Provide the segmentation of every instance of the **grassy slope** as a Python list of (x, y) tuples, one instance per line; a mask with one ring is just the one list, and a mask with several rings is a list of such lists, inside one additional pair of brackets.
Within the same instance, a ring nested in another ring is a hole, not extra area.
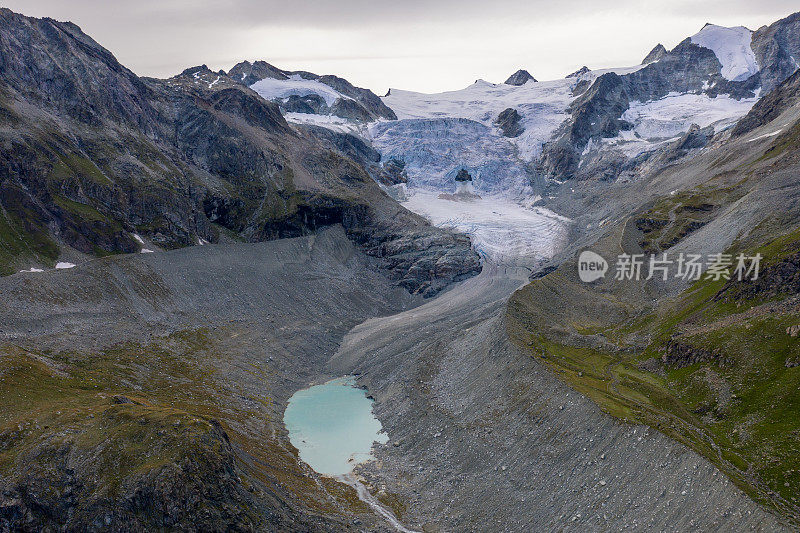
[[(39, 353), (10, 345), (0, 346), (0, 477), (23, 482), (31, 470), (22, 465), (31, 464), (40, 478), (57, 480), (58, 456), (51, 451), (67, 445), (71, 457), (86, 458), (78, 476), (91, 485), (91, 493), (79, 492), (79, 509), (88, 508), (96, 499), (113, 499), (142, 485), (142, 479), (162, 476), (176, 465), (185, 465), (187, 461), (204, 461), (198, 471), (208, 475), (224, 458), (212, 433), (219, 420), (238, 458), (239, 486), (264, 501), (263, 487), (269, 487), (314, 515), (337, 516), (343, 511), (356, 514), (370, 512), (351, 488), (328, 479), (316, 480), (302, 470), (294, 449), (273, 438), (264, 439), (261, 431), (257, 436), (246, 430), (247, 425), (270, 425), (269, 410), (263, 399), (253, 399), (253, 409), (244, 413), (225, 397), (237, 391), (223, 389), (216, 379), (213, 358), (219, 354), (214, 340), (206, 329), (181, 331), (151, 344), (122, 343), (97, 353)], [(236, 512), (243, 514), (241, 522), (258, 526), (260, 517), (245, 505), (235, 504)], [(271, 379), (267, 369), (254, 367), (251, 371), (266, 379)], [(118, 403), (122, 395), (133, 403)], [(141, 517), (145, 525), (151, 517)]]
[[(711, 460), (749, 495), (800, 525), (800, 374), (800, 368), (789, 363), (800, 360), (800, 338), (791, 337), (786, 328), (800, 324), (800, 309), (794, 294), (777, 292), (752, 295), (737, 284), (725, 287), (725, 281), (701, 280), (675, 298), (648, 305), (653, 299), (619, 288), (594, 290), (574, 280), (575, 274), (563, 266), (514, 294), (508, 306), (509, 334), (521, 345), (553, 370), (560, 378), (596, 402), (604, 411), (625, 421), (647, 424), (684, 443)], [(655, 253), (668, 248), (712, 219), (718, 208), (738, 200), (747, 184), (743, 179), (737, 186), (701, 189), (664, 198), (647, 211), (633, 216), (639, 248)], [(745, 242), (736, 242), (729, 252), (761, 253), (766, 259), (761, 270), (782, 261), (800, 249), (800, 231), (797, 220), (776, 224), (768, 218)], [(674, 342), (696, 353), (713, 354), (704, 361), (688, 365), (666, 365), (662, 358)], [(630, 223), (606, 239), (605, 246), (629, 241)], [(797, 150), (796, 134), (779, 140), (780, 154), (791, 141)], [(775, 148), (766, 153), (776, 157)]]

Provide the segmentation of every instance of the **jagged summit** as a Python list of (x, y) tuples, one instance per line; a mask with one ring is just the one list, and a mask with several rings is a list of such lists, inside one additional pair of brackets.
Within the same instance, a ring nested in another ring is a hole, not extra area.
[(231, 78), (244, 85), (249, 86), (265, 78), (282, 79), (288, 79), (290, 74), (264, 61), (255, 61), (253, 64), (248, 61), (243, 61), (233, 67), (228, 73)]
[(565, 78), (569, 79), (570, 78), (577, 78), (582, 76), (592, 71), (585, 65), (578, 70), (566, 76)]
[(667, 51), (663, 44), (659, 43), (651, 50), (643, 60), (641, 64), (646, 65), (657, 61), (664, 57), (667, 53)]
[(504, 83), (508, 85), (518, 86), (522, 86), (530, 81), (537, 82), (537, 80), (526, 70), (520, 69), (510, 76)]

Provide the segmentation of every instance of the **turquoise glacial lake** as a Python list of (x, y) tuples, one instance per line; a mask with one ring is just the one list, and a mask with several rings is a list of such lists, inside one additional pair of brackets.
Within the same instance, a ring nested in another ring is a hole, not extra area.
[(365, 391), (356, 387), (354, 377), (343, 377), (296, 392), (289, 400), (284, 416), (284, 421), (291, 442), (299, 451), (300, 458), (318, 473), (330, 476), (340, 476), (349, 473), (355, 465), (371, 459), (371, 448), (375, 442), (384, 443), (388, 441), (388, 436), (382, 432), (382, 425), (372, 413), (372, 400), (366, 397)]

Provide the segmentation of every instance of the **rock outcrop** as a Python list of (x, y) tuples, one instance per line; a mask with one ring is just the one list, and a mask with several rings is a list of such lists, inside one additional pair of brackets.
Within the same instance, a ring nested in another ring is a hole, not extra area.
[(499, 127), (504, 137), (514, 138), (519, 136), (524, 132), (524, 128), (521, 123), (522, 117), (516, 109), (512, 108), (507, 108), (499, 114), (495, 121), (495, 125)]
[(651, 50), (643, 60), (641, 64), (646, 65), (657, 61), (664, 57), (667, 53), (667, 51), (663, 44), (659, 43)]
[(513, 74), (504, 82), (506, 85), (521, 86), (531, 81), (536, 82), (537, 80), (526, 70), (521, 70), (517, 71)]
[(592, 71), (587, 66), (583, 66), (578, 70), (572, 73), (567, 75), (565, 78), (569, 79), (570, 78), (579, 78), (584, 75)]

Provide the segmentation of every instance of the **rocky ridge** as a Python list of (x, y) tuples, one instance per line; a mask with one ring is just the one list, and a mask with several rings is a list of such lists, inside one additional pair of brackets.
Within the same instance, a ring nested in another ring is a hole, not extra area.
[(513, 74), (504, 82), (506, 85), (519, 86), (523, 85), (529, 82), (538, 82), (527, 70), (521, 70), (517, 71)]
[(478, 257), (470, 249), (468, 240), (432, 226), (386, 197), (362, 165), (344, 154), (340, 143), (321, 142), (319, 138), (288, 124), (277, 107), (223, 73), (214, 73), (204, 66), (191, 68), (168, 80), (139, 78), (73, 24), (21, 16), (4, 8), (0, 13), (0, 110), (0, 161), (0, 201), (3, 217), (0, 221), (0, 267), (5, 274), (33, 266), (51, 266), (63, 253), (82, 261), (87, 256), (137, 252), (146, 245), (160, 250), (228, 239), (253, 241), (301, 235), (326, 225), (343, 223), (351, 237), (373, 255), (384, 257), (394, 279), (409, 290), (432, 295), (453, 280), (479, 271)]
[[(570, 117), (544, 146), (538, 169), (544, 176), (560, 180), (577, 178), (579, 173), (579, 165), (590, 140), (597, 144), (619, 135), (620, 130), (631, 127), (620, 118), (633, 102), (647, 102), (659, 100), (670, 94), (702, 94), (712, 98), (722, 95), (738, 100), (766, 94), (797, 70), (797, 64), (788, 58), (800, 57), (800, 41), (796, 38), (800, 14), (794, 14), (752, 33), (751, 48), (759, 68), (758, 72), (744, 79), (730, 80), (723, 76), (720, 60), (713, 50), (697, 44), (689, 37), (668, 52), (662, 45), (656, 46), (643, 61), (642, 67), (630, 72), (620, 73), (609, 72), (594, 79), (578, 76), (579, 81), (573, 93), (580, 96), (570, 106)], [(618, 160), (620, 156), (604, 155), (607, 160)]]

